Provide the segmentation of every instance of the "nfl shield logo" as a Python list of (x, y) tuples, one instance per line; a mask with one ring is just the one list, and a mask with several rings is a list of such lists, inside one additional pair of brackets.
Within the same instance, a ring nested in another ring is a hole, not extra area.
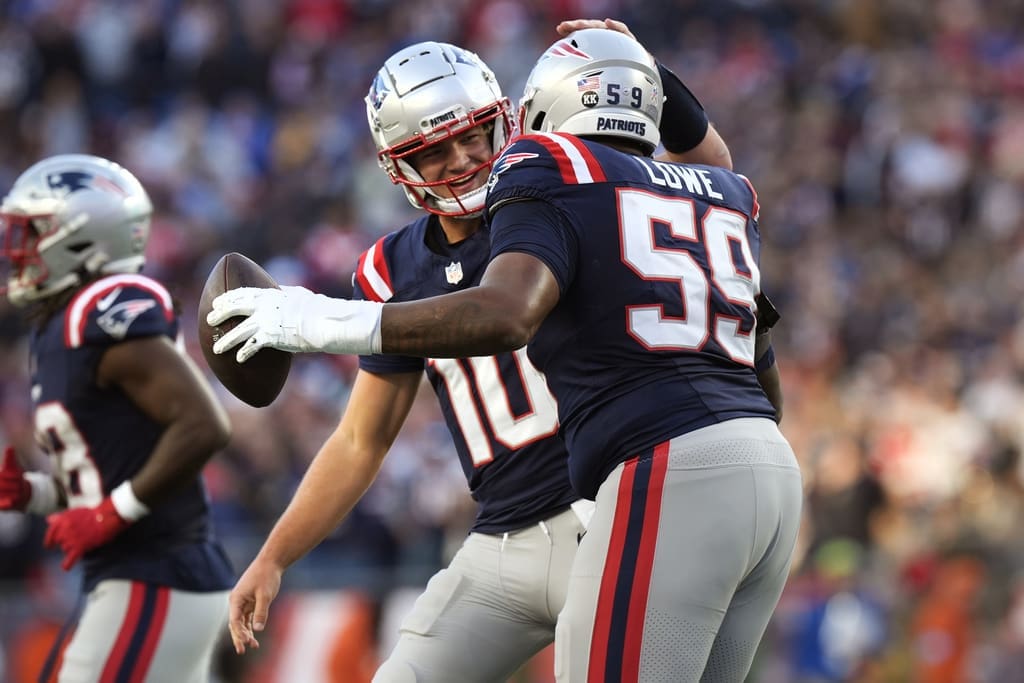
[(454, 285), (459, 283), (463, 278), (463, 272), (461, 262), (456, 262), (452, 261), (449, 265), (445, 267), (445, 271), (447, 282)]

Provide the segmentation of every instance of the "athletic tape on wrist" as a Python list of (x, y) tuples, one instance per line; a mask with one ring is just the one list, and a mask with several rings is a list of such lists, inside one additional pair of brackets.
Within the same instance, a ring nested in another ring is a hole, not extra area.
[(110, 496), (113, 505), (119, 516), (126, 521), (133, 522), (143, 517), (149, 513), (150, 509), (136, 497), (128, 479), (113, 490)]

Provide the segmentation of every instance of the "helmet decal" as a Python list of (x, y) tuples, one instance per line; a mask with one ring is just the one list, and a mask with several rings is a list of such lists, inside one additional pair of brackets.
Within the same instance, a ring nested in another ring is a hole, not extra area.
[(606, 29), (582, 29), (554, 43), (535, 64), (527, 80), (519, 107), (519, 124), (523, 133), (566, 133), (578, 136), (616, 137), (636, 144), (646, 153), (652, 153), (661, 140), (658, 128), (663, 108), (662, 85), (654, 60), (642, 45), (625, 34)]
[(589, 60), (593, 58), (590, 55), (573, 45), (571, 41), (567, 39), (558, 42), (553, 45), (542, 55), (542, 59), (549, 57), (574, 57)]
[(130, 172), (107, 159), (85, 154), (63, 154), (42, 159), (21, 174), (0, 204), (0, 225), (3, 229), (0, 263), (5, 269), (5, 291), (12, 304), (21, 305), (49, 297), (78, 285), (95, 274), (139, 272), (145, 261), (144, 251), (149, 235), (152, 204), (144, 188)]
[(64, 172), (48, 174), (46, 180), (49, 187), (54, 190), (64, 190), (68, 194), (87, 189), (97, 189), (111, 191), (126, 197), (126, 192), (118, 185), (104, 177), (83, 172), (66, 171)]
[(383, 104), (384, 100), (390, 92), (385, 79), (382, 74), (378, 74), (374, 80), (369, 93), (367, 99), (376, 110), (379, 110)]

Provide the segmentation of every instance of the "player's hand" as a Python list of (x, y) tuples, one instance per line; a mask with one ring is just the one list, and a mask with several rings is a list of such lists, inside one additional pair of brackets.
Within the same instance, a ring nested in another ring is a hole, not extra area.
[(635, 35), (631, 32), (626, 24), (617, 20), (607, 18), (603, 20), (593, 19), (586, 19), (568, 20), (560, 22), (556, 28), (557, 33), (561, 36), (566, 36), (575, 31), (586, 29), (597, 28), (613, 30), (624, 34), (637, 41)]
[(48, 526), (44, 540), (44, 546), (48, 548), (58, 546), (64, 552), (63, 569), (68, 570), (87, 552), (109, 542), (131, 524), (118, 514), (109, 495), (98, 506), (90, 508), (75, 508), (47, 516)]
[(254, 634), (264, 630), (268, 618), (269, 606), (279, 592), (283, 569), (257, 557), (246, 570), (236, 584), (229, 597), (229, 629), (233, 644), (237, 654), (243, 654), (247, 648), (259, 649), (259, 643)]
[(0, 464), (0, 510), (8, 510), (25, 511), (32, 495), (31, 485), (25, 477), (25, 472), (18, 461), (13, 447), (7, 446), (4, 452), (2, 464)]
[(260, 350), (268, 347), (290, 352), (305, 352), (322, 351), (332, 353), (366, 354), (379, 352), (381, 347), (380, 326), (382, 303), (337, 299), (314, 293), (302, 287), (287, 286), (280, 288), (239, 288), (223, 293), (214, 299), (206, 322), (213, 327), (234, 316), (247, 316), (213, 345), (214, 353), (221, 354), (241, 344), (236, 354), (237, 361), (242, 364)]

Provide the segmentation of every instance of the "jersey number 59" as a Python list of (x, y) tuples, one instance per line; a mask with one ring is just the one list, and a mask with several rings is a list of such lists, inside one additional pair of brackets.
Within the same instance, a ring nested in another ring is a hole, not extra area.
[[(627, 189), (618, 193), (620, 235), (623, 262), (644, 280), (658, 280), (677, 284), (685, 313), (681, 318), (665, 315), (663, 304), (642, 304), (627, 306), (628, 333), (647, 349), (702, 351), (710, 335), (733, 361), (753, 366), (755, 340), (753, 332), (755, 296), (759, 288), (760, 275), (746, 231), (746, 216), (739, 212), (719, 207), (711, 207), (698, 222), (693, 200), (659, 195), (644, 191)], [(655, 224), (662, 224), (676, 241), (692, 243), (692, 248), (663, 246), (655, 243)], [(743, 311), (742, 316), (712, 309), (711, 285), (730, 303)], [(708, 265), (707, 271), (698, 263), (691, 248), (703, 249)]]

